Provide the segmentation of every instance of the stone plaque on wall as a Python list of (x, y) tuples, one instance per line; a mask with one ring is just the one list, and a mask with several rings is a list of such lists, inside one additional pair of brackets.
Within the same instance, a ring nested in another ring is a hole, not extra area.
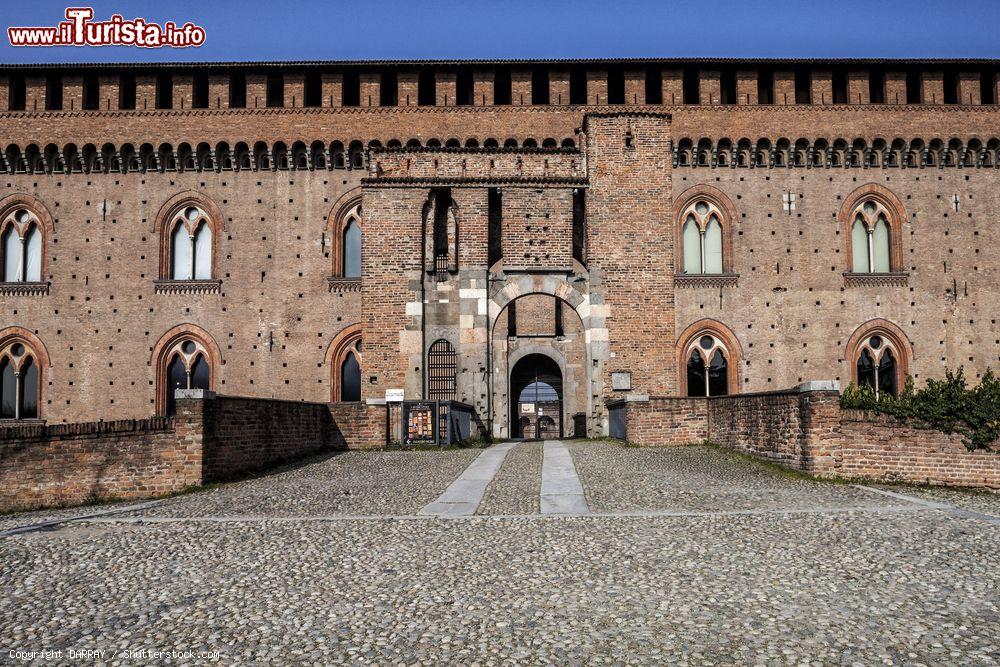
[(630, 391), (632, 387), (631, 384), (631, 372), (625, 371), (612, 372), (612, 389), (616, 391)]

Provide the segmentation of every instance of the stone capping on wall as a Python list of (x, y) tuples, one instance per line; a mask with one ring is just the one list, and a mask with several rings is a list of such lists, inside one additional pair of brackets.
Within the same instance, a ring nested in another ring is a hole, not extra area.
[(151, 417), (144, 419), (137, 419), (81, 423), (49, 424), (36, 420), (21, 422), (0, 422), (0, 442), (22, 442), (52, 438), (79, 437), (97, 437), (112, 434), (151, 432), (165, 432), (173, 429), (174, 425), (173, 419), (169, 417)]
[(158, 294), (213, 294), (221, 292), (222, 279), (214, 279), (212, 280), (154, 280), (154, 291)]

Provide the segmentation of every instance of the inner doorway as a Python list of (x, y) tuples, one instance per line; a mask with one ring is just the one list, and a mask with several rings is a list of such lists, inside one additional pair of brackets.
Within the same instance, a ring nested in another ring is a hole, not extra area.
[(558, 364), (551, 358), (543, 354), (529, 354), (517, 362), (511, 371), (510, 384), (510, 395), (517, 398), (511, 404), (510, 430), (514, 437), (529, 439), (557, 439), (563, 437), (563, 397), (562, 374)]

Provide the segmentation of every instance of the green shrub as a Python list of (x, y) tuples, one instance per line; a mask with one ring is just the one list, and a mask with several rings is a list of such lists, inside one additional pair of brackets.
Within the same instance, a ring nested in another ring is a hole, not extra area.
[(915, 390), (912, 378), (908, 377), (903, 390), (897, 398), (881, 392), (877, 397), (872, 387), (849, 385), (841, 395), (841, 407), (848, 409), (862, 409), (895, 416), (911, 426), (961, 434), (969, 449), (987, 449), (1000, 437), (1000, 381), (988, 369), (975, 389), (969, 389), (961, 366), (957, 372), (947, 371), (944, 380), (929, 380), (923, 388)]

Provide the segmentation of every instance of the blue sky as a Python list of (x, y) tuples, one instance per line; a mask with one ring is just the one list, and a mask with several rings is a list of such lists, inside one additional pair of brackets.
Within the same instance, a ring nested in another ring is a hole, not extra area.
[(296, 2), (289, 0), (256, 3), (212, 0), (164, 2), (94, 0), (95, 19), (106, 19), (113, 13), (155, 21), (193, 22), (206, 28), (207, 43), (198, 49), (78, 48), (11, 48), (5, 35), (8, 25), (54, 25), (63, 18), (64, 7), (89, 3), (36, 0), (17, 3), (7, 0), (0, 22), (4, 29), (0, 45), (0, 63), (159, 61), (442, 59), (637, 57), (1000, 57), (1000, 0), (914, 0), (736, 1), (542, 0), (443, 0), (434, 2), (378, 0)]

